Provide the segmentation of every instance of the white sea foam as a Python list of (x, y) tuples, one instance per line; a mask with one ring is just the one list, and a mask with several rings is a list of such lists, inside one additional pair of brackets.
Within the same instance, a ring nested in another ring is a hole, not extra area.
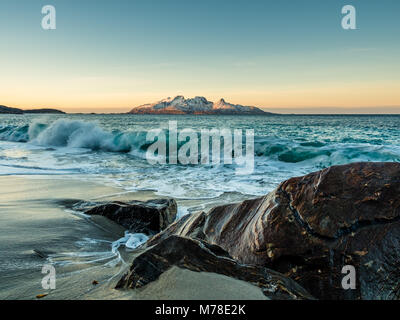
[(127, 248), (130, 249), (135, 249), (147, 241), (149, 238), (148, 236), (142, 233), (131, 233), (127, 231), (126, 231), (124, 237), (112, 243), (112, 253), (116, 253), (122, 244), (123, 245)]
[(179, 206), (178, 209), (177, 215), (176, 216), (176, 220), (178, 220), (184, 216), (188, 215), (189, 213), (190, 215), (189, 209), (186, 207)]
[[(400, 117), (304, 117), (182, 117), (178, 126), (196, 129), (229, 127), (233, 129), (255, 128), (255, 169), (253, 174), (242, 176), (235, 175), (235, 165), (150, 165), (145, 158), (146, 147), (150, 144), (146, 141), (146, 133), (148, 129), (165, 127), (165, 117), (120, 115), (116, 116), (63, 115), (56, 117), (35, 117), (27, 123), (19, 116), (0, 124), (0, 174), (26, 174), (45, 175), (49, 174), (72, 175), (131, 191), (152, 190), (158, 195), (175, 197), (179, 199), (216, 199), (225, 193), (238, 192), (246, 196), (262, 195), (271, 190), (283, 180), (296, 175), (300, 175), (333, 165), (359, 161), (400, 161), (400, 132), (397, 128), (400, 124)], [(14, 141), (26, 141), (29, 143), (18, 143)], [(377, 131), (371, 123), (380, 128)]]

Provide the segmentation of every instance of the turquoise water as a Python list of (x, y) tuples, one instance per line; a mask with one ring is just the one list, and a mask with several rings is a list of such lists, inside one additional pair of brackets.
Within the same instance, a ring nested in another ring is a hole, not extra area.
[[(361, 161), (400, 161), (400, 116), (352, 116), (339, 115), (227, 116), (120, 115), (0, 115), (0, 175), (45, 175), (66, 176), (97, 181), (129, 191), (153, 190), (157, 195), (170, 196), (180, 199), (212, 199), (228, 193), (239, 193), (245, 197), (265, 194), (289, 177), (301, 175), (333, 165)], [(170, 120), (178, 121), (178, 129), (189, 128), (196, 130), (217, 128), (238, 129), (253, 129), (255, 133), (254, 144), (254, 173), (246, 175), (237, 175), (234, 165), (185, 165), (179, 164), (151, 165), (144, 156), (149, 144), (146, 140), (147, 129), (166, 128)]]

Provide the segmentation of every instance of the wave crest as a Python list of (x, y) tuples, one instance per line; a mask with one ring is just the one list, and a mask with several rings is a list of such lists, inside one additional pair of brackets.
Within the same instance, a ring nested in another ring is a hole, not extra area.
[(140, 149), (146, 138), (144, 132), (135, 132), (123, 133), (118, 131), (108, 132), (102, 129), (97, 123), (91, 122), (87, 122), (76, 120), (68, 120), (60, 119), (48, 125), (38, 123), (34, 123), (29, 126), (28, 135), (28, 141), (34, 144), (45, 146), (61, 147), (82, 148), (112, 152), (129, 152), (136, 147)]
[[(147, 131), (122, 132), (118, 130), (106, 131), (95, 122), (87, 122), (78, 120), (59, 119), (49, 124), (34, 122), (29, 125), (18, 126), (12, 125), (0, 127), (0, 140), (19, 142), (29, 142), (33, 144), (48, 147), (60, 147), (85, 148), (98, 151), (130, 153), (142, 158), (151, 142), (146, 141)], [(370, 144), (363, 141), (339, 142), (333, 143), (314, 141), (297, 141), (276, 138), (260, 137), (255, 137), (254, 152), (259, 161), (276, 161), (289, 164), (301, 163), (316, 164), (326, 166), (354, 161), (400, 161), (400, 147), (393, 145)], [(166, 143), (169, 144), (168, 135), (166, 135)], [(185, 143), (179, 142), (178, 147)]]

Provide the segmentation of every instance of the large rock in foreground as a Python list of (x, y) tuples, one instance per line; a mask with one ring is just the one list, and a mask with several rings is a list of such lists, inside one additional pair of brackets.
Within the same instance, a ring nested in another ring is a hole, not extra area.
[(314, 299), (304, 289), (295, 282), (279, 273), (260, 266), (245, 265), (239, 263), (230, 257), (228, 253), (218, 246), (209, 244), (203, 241), (175, 236), (170, 236), (153, 247), (148, 249), (134, 260), (129, 272), (119, 281), (116, 288), (129, 288), (131, 289), (140, 288), (158, 279), (160, 275), (169, 269), (174, 266), (187, 269), (198, 272), (210, 272), (224, 275), (248, 282), (261, 288), (264, 295), (271, 299)]
[(175, 220), (177, 212), (177, 205), (175, 200), (171, 199), (156, 199), (144, 202), (138, 201), (122, 202), (116, 201), (96, 206), (86, 210), (85, 213), (89, 215), (101, 215), (119, 224), (131, 232), (148, 234), (152, 235), (163, 230)]
[[(350, 165), (335, 166), (301, 177), (293, 178), (284, 182), (274, 191), (264, 197), (235, 204), (217, 207), (208, 212), (185, 217), (173, 224), (163, 232), (150, 240), (149, 246), (173, 234), (201, 239), (220, 246), (241, 262), (269, 267), (285, 274), (298, 282), (315, 297), (326, 299), (400, 299), (400, 163), (355, 163)], [(341, 284), (344, 276), (341, 272), (344, 265), (353, 265), (356, 271), (356, 289), (344, 290)]]

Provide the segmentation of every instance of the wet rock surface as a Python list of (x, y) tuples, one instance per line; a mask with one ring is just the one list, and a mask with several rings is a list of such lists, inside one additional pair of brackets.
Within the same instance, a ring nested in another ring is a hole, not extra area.
[[(220, 246), (241, 263), (252, 264), (268, 267), (283, 273), (296, 281), (317, 298), (328, 299), (400, 299), (400, 163), (373, 163), (367, 162), (332, 167), (300, 177), (292, 178), (280, 184), (278, 188), (266, 196), (236, 204), (227, 205), (214, 208), (207, 213), (203, 212), (184, 217), (150, 240), (148, 245), (159, 243), (172, 234), (200, 239)], [(354, 265), (356, 272), (356, 289), (344, 290), (341, 283), (344, 276), (341, 272), (344, 265)]]
[(209, 244), (203, 241), (176, 236), (169, 236), (134, 259), (130, 270), (117, 284), (117, 289), (126, 288), (133, 289), (140, 288), (158, 279), (160, 275), (170, 268), (174, 266), (187, 269), (198, 272), (210, 272), (225, 275), (240, 280), (246, 281), (256, 286), (260, 287), (265, 296), (271, 299), (314, 299), (311, 295), (294, 281), (277, 272), (264, 267), (259, 266), (247, 265), (239, 263), (230, 257), (228, 253), (219, 246)]
[(121, 202), (117, 201), (97, 205), (82, 210), (89, 215), (101, 215), (119, 224), (131, 232), (139, 233), (154, 234), (163, 230), (171, 224), (175, 220), (177, 212), (177, 205), (175, 200), (171, 199), (155, 199), (144, 202), (138, 201)]

